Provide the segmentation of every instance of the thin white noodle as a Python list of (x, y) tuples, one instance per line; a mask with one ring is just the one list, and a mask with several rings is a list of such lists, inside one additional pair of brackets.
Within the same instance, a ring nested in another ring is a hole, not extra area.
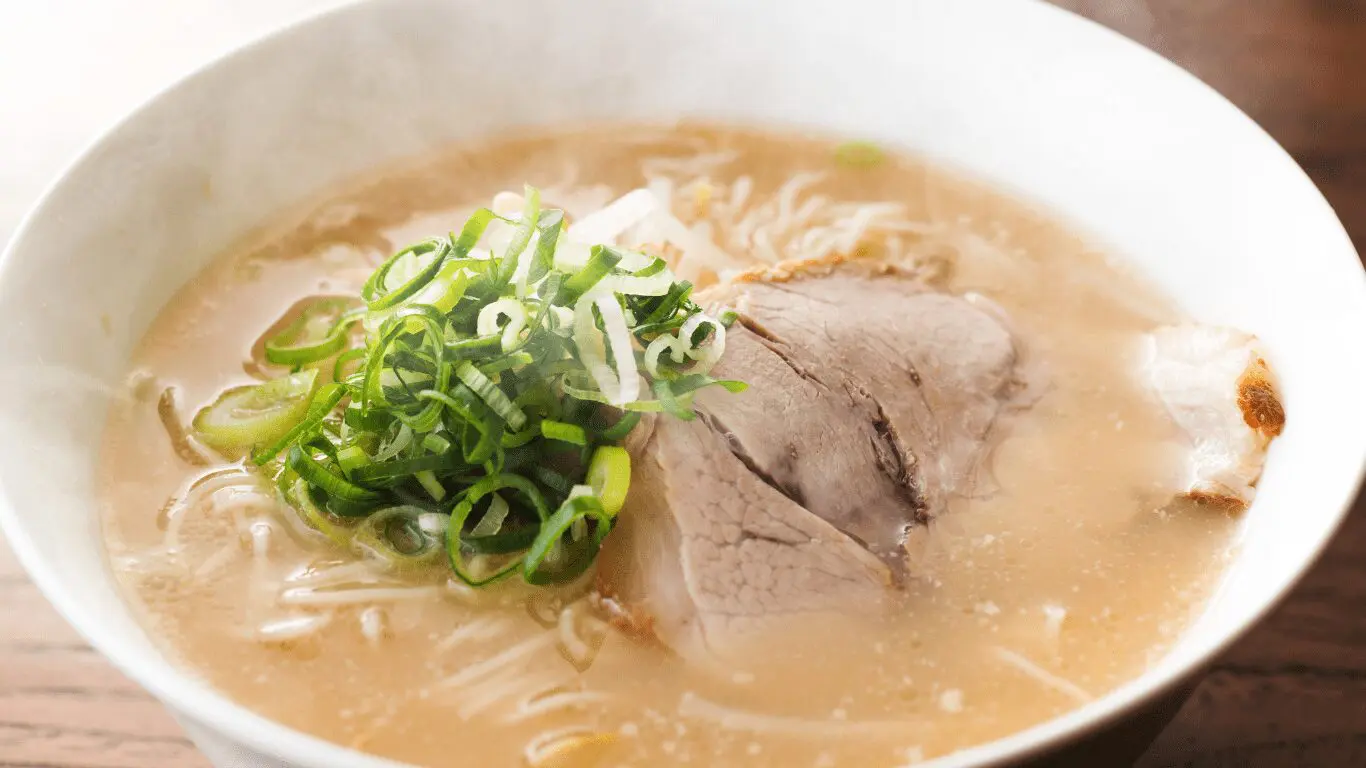
[(805, 172), (795, 174), (785, 182), (778, 192), (776, 217), (780, 225), (789, 227), (798, 195), (807, 188), (823, 180), (825, 174), (816, 172)]
[(1052, 673), (1019, 654), (1004, 648), (998, 647), (993, 650), (998, 658), (1024, 674), (1045, 685), (1071, 698), (1079, 703), (1086, 703), (1094, 699), (1092, 695), (1072, 682)]
[(498, 215), (518, 221), (521, 217), (521, 213), (525, 200), (521, 194), (509, 191), (500, 191), (493, 196), (491, 203), (491, 209)]
[(574, 241), (590, 244), (613, 242), (623, 233), (660, 208), (660, 203), (648, 189), (636, 189), (622, 196), (605, 207), (573, 223), (565, 234)]
[(513, 698), (520, 690), (519, 686), (522, 676), (519, 670), (510, 668), (498, 671), (476, 685), (463, 688), (458, 692), (460, 697), (455, 707), (459, 718), (467, 719), (484, 711), (498, 701)]
[(314, 634), (329, 624), (333, 617), (331, 613), (292, 616), (285, 618), (268, 621), (258, 626), (254, 633), (254, 639), (265, 642), (276, 642), (299, 639)]
[(584, 726), (570, 726), (564, 728), (543, 732), (535, 737), (525, 746), (523, 754), (526, 764), (532, 768), (539, 768), (550, 760), (555, 760), (567, 750), (577, 747), (581, 744), (603, 738), (610, 738), (610, 735)]
[(245, 487), (238, 485), (229, 485), (214, 490), (209, 497), (209, 507), (212, 514), (221, 515), (225, 512), (236, 521), (248, 511), (272, 510), (275, 502), (274, 497), (263, 492), (255, 486)]
[(769, 263), (776, 263), (783, 260), (772, 242), (770, 235), (767, 229), (760, 228), (756, 230), (753, 236), (753, 246), (759, 258)]
[(249, 525), (250, 543), (252, 558), (249, 581), (247, 592), (249, 598), (248, 613), (254, 619), (268, 609), (278, 586), (269, 582), (269, 567), (270, 541), (274, 528), (269, 522), (257, 519)]
[(385, 577), (374, 569), (369, 562), (361, 560), (317, 569), (310, 568), (285, 579), (286, 584), (291, 587), (305, 587), (331, 586), (346, 583), (372, 584), (386, 581)]
[(238, 557), (242, 551), (240, 542), (235, 540), (228, 542), (203, 561), (191, 577), (196, 581), (202, 581), (220, 571)]
[(283, 525), (291, 536), (303, 541), (325, 546), (330, 546), (331, 540), (318, 530), (309, 525), (298, 513), (286, 504), (281, 503), (276, 506), (275, 513), (271, 516)]
[(736, 224), (731, 229), (731, 239), (733, 243), (745, 244), (751, 242), (753, 234), (758, 225), (758, 209), (750, 209), (748, 213)]
[[(862, 201), (840, 202), (812, 191), (824, 176), (818, 172), (796, 173), (768, 196), (755, 195), (753, 177), (739, 176), (729, 185), (716, 179), (726, 176), (715, 172), (717, 156), (707, 154), (705, 146), (696, 157), (686, 159), (670, 156), (650, 158), (641, 167), (660, 201), (692, 232), (688, 240), (682, 242), (671, 236), (673, 228), (666, 225), (659, 229), (666, 241), (682, 246), (683, 256), (673, 268), (678, 276), (709, 283), (713, 275), (724, 277), (752, 265), (744, 262), (776, 263), (786, 260), (819, 260), (836, 254), (853, 255), (866, 246), (870, 251), (904, 255), (900, 234), (926, 235), (943, 229), (939, 226), (906, 218), (910, 215), (904, 204), (892, 201)], [(708, 205), (697, 205), (699, 190), (707, 190)], [(668, 196), (659, 193), (669, 188), (682, 191)], [(701, 265), (693, 261), (694, 254), (706, 259)]]
[(901, 217), (905, 215), (905, 208), (902, 204), (893, 202), (850, 202), (831, 205), (830, 212), (832, 218), (847, 218), (862, 212), (873, 217), (883, 216)]
[(652, 241), (659, 238), (676, 246), (691, 258), (700, 260), (705, 264), (714, 268), (722, 268), (734, 264), (737, 260), (735, 256), (722, 250), (719, 246), (707, 238), (701, 237), (686, 224), (667, 210), (660, 208), (651, 213), (646, 222), (649, 226), (650, 234), (646, 237)]
[(235, 528), (240, 536), (245, 538), (249, 536), (249, 527), (252, 519), (247, 516), (245, 508), (240, 505), (234, 505), (229, 508), (229, 513), (233, 521)]
[(469, 622), (458, 628), (436, 645), (434, 649), (437, 653), (443, 653), (466, 644), (490, 640), (512, 629), (512, 622), (508, 618), (500, 616), (485, 616)]
[(359, 621), (362, 635), (372, 644), (378, 644), (384, 637), (384, 612), (379, 606), (369, 606), (362, 611), (359, 617)]
[(442, 688), (455, 687), (463, 687), (537, 653), (552, 647), (555, 637), (548, 633), (538, 633), (537, 635), (492, 657), (465, 667), (460, 671), (438, 682), (437, 686)]
[(729, 203), (730, 207), (730, 213), (733, 215), (737, 213), (745, 206), (753, 190), (753, 178), (747, 174), (738, 178), (731, 186), (731, 194)]
[(829, 201), (824, 195), (813, 195), (799, 208), (793, 213), (790, 224), (790, 228), (797, 228), (802, 227), (822, 209)]
[(726, 707), (688, 692), (683, 695), (677, 709), (679, 715), (686, 718), (709, 721), (727, 730), (743, 731), (806, 739), (842, 738), (851, 737), (904, 740), (925, 735), (930, 733), (923, 724), (910, 721), (840, 721), (766, 715)]
[(539, 692), (521, 701), (516, 712), (505, 718), (504, 723), (519, 723), (531, 718), (570, 709), (579, 710), (587, 709), (590, 705), (604, 703), (611, 700), (610, 696), (600, 691), (556, 690), (549, 693)]
[(866, 208), (855, 214), (843, 239), (839, 246), (840, 253), (851, 254), (864, 238), (869, 224), (872, 220), (872, 215)]
[(304, 606), (339, 606), (378, 602), (394, 602), (408, 600), (432, 599), (440, 596), (441, 587), (409, 587), (341, 589), (329, 591), (320, 591), (308, 588), (297, 587), (284, 590), (279, 596), (279, 601), (285, 605)]
[[(135, 553), (118, 555), (113, 558), (113, 564), (116, 570), (143, 573), (165, 573), (169, 569), (161, 567), (166, 563), (159, 564), (154, 561), (169, 560), (174, 560), (171, 553), (163, 547), (159, 546), (139, 550)], [(171, 570), (182, 573), (182, 569), (172, 561), (169, 565)]]
[[(648, 179), (647, 183), (645, 188), (666, 208), (671, 207), (674, 199), (674, 184), (672, 180), (661, 176), (657, 176)], [(689, 191), (685, 187), (684, 192)]]
[(797, 244), (797, 257), (804, 259), (818, 258), (832, 247), (834, 240), (838, 237), (838, 233), (833, 233), (829, 227), (813, 227), (803, 234)]
[(473, 687), (462, 690), (462, 698), (456, 705), (457, 714), (463, 719), (468, 719), (483, 713), (495, 705), (504, 704), (523, 697), (532, 692), (556, 685), (556, 681), (548, 676), (540, 676), (529, 679), (522, 670), (513, 668), (505, 670)]
[(488, 604), (489, 596), (484, 592), (454, 579), (449, 579), (444, 587), (448, 595), (454, 597), (456, 601), (469, 606), (479, 606)]
[(249, 527), (251, 542), (251, 549), (253, 557), (259, 562), (264, 563), (268, 557), (271, 537), (274, 529), (269, 522), (258, 520), (251, 523)]
[(166, 550), (174, 556), (178, 556), (181, 550), (180, 539), (180, 530), (190, 509), (198, 505), (204, 494), (213, 494), (219, 490), (237, 485), (254, 491), (258, 481), (238, 465), (208, 472), (197, 477), (186, 485), (166, 512), (167, 526), (163, 540)]
[(576, 666), (585, 666), (590, 663), (595, 652), (594, 648), (577, 634), (575, 604), (571, 604), (563, 609), (560, 613), (557, 625), (559, 642), (561, 649)]
[(181, 444), (188, 448), (202, 461), (204, 465), (213, 465), (222, 461), (223, 457), (207, 447), (192, 432), (185, 433)]

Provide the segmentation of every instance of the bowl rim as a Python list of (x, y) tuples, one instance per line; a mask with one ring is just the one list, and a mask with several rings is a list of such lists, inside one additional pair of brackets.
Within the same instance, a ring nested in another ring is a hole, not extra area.
[[(147, 665), (139, 652), (101, 636), (100, 621), (60, 582), (55, 565), (41, 557), (0, 479), (0, 528), (30, 579), (77, 633), (117, 668), (149, 692), (174, 715), (266, 757), (299, 764), (351, 768), (415, 768), (409, 764), (355, 750), (290, 727), (262, 715), (208, 686), (160, 652), (155, 663)], [(1348, 495), (1320, 531), (1311, 553), (1242, 621), (1225, 629), (1220, 639), (1178, 665), (1145, 672), (1097, 697), (1094, 701), (1018, 731), (919, 763), (923, 768), (988, 767), (1031, 757), (1073, 742), (1113, 724), (1146, 703), (1172, 691), (1206, 667), (1278, 607), (1319, 559), (1366, 487), (1366, 449)], [(58, 191), (74, 179), (104, 144), (151, 106), (194, 85), (209, 72), (246, 56), (276, 39), (297, 32), (323, 20), (349, 14), (366, 5), (398, 6), (408, 0), (339, 0), (332, 5), (307, 11), (270, 27), (203, 62), (159, 88), (94, 135), (45, 188), (20, 221), (0, 257), (0, 281), (8, 271), (35, 220), (45, 212)], [(1182, 80), (1222, 106), (1258, 136), (1265, 151), (1279, 153), (1314, 189), (1353, 251), (1351, 240), (1331, 205), (1293, 157), (1253, 119), (1216, 90), (1164, 56), (1092, 19), (1042, 0), (1015, 2), (1021, 13), (1052, 15), (1052, 23), (1089, 28), (1087, 34), (1106, 37), (1109, 45), (1127, 48), (1131, 54), (1147, 59), (1147, 66), (1165, 70), (1164, 78)]]

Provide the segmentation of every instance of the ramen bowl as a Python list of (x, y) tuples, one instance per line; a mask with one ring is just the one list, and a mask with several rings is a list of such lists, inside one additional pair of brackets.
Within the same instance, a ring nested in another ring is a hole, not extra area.
[(390, 0), (345, 6), (271, 35), (206, 67), (158, 96), (104, 135), (63, 174), (25, 221), (0, 262), (0, 351), (6, 384), (0, 452), (0, 523), (35, 582), (81, 635), (167, 706), (216, 766), (375, 768), (398, 765), (330, 744), (269, 721), (219, 694), (162, 653), (121, 598), (101, 543), (94, 471), (106, 412), (135, 345), (171, 295), (217, 254), (285, 209), (350, 176), (462, 140), (539, 126), (687, 118), (803, 128), (870, 139), (919, 153), (1054, 211), (1127, 259), (1197, 319), (1256, 332), (1278, 372), (1288, 423), (1272, 454), (1217, 591), (1172, 650), (1129, 683), (1047, 723), (925, 763), (934, 766), (999, 765), (1047, 755), (1170, 697), (1283, 597), (1327, 543), (1354, 498), (1366, 459), (1366, 403), (1358, 392), (1366, 367), (1366, 282), (1352, 245), (1329, 205), (1288, 155), (1244, 114), (1179, 68), (1114, 33), (1043, 3), (1007, 0), (857, 0), (776, 5), (702, 0), (685, 4), (606, 0), (565, 3)]

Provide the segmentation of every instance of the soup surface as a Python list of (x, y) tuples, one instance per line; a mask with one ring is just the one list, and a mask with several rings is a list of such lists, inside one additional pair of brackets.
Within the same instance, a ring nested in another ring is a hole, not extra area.
[[(1137, 375), (1137, 339), (1155, 326), (1181, 319), (1171, 305), (1117, 263), (1045, 214), (918, 160), (803, 136), (688, 126), (611, 128), (515, 138), (461, 148), (352, 186), (284, 217), (257, 238), (214, 262), (168, 305), (136, 352), (129, 396), (113, 406), (102, 468), (105, 531), (113, 567), (153, 637), (186, 666), (239, 702), (275, 720), (341, 744), (420, 765), (650, 765), (894, 766), (942, 755), (1049, 719), (1134, 677), (1166, 651), (1209, 593), (1230, 546), (1234, 520), (1216, 511), (1171, 506), (1185, 446), (1162, 406)], [(262, 377), (258, 340), (296, 301), (309, 296), (354, 291), (379, 261), (409, 242), (451, 229), (500, 190), (519, 190), (524, 182), (540, 186), (546, 202), (579, 217), (632, 188), (649, 186), (741, 264), (843, 253), (913, 265), (945, 292), (981, 295), (1005, 312), (1033, 378), (1027, 404), (998, 423), (987, 481), (909, 537), (908, 574), (891, 617), (873, 622), (824, 620), (767, 641), (765, 650), (722, 670), (705, 670), (611, 626), (592, 600), (592, 580), (551, 592), (510, 583), (479, 590), (451, 583), (447, 573), (391, 576), (299, 535), (264, 483), (177, 437), (188, 416), (228, 386)]]

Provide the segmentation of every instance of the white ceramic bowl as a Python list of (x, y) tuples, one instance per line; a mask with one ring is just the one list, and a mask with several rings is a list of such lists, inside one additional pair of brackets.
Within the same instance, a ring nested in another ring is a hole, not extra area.
[(390, 764), (287, 730), (226, 700), (164, 659), (116, 593), (100, 544), (92, 477), (108, 395), (121, 379), (130, 351), (168, 297), (226, 245), (286, 207), (354, 174), (461, 139), (528, 124), (700, 116), (753, 123), (809, 126), (903, 145), (969, 171), (1054, 209), (1135, 262), (1197, 317), (1260, 334), (1282, 382), (1289, 427), (1275, 446), (1236, 556), (1217, 595), (1170, 655), (1137, 680), (1062, 718), (931, 763), (936, 766), (990, 765), (1052, 748), (1140, 705), (1188, 676), (1266, 613), (1315, 559), (1353, 499), (1366, 458), (1366, 282), (1356, 254), (1332, 210), (1294, 162), (1248, 118), (1192, 77), (1135, 44), (1067, 13), (1031, 0), (793, 0), (783, 3), (642, 0), (392, 2), (351, 5), (290, 28), (221, 60), (154, 99), (98, 141), (65, 173), (23, 225), (0, 264), (0, 358), (3, 362), (0, 523), (38, 585), (84, 637), (170, 707), (217, 766), (377, 767)]

